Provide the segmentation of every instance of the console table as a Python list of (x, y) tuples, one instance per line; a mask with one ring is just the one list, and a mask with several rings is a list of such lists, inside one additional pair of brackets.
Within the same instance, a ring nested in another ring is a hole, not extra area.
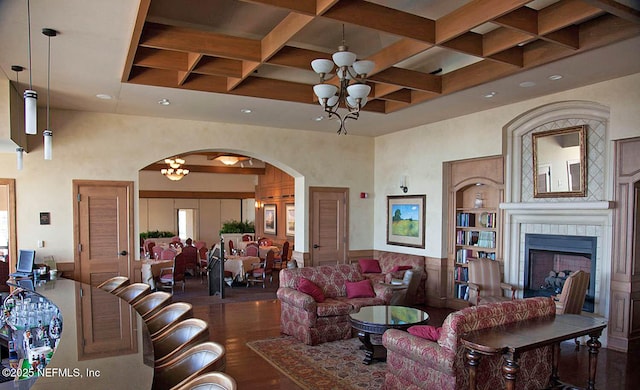
[(482, 355), (489, 355), (500, 354), (504, 355), (504, 363), (502, 369), (503, 375), (506, 381), (506, 389), (511, 390), (515, 389), (517, 375), (520, 369), (518, 362), (519, 355), (526, 351), (546, 346), (553, 346), (552, 372), (549, 383), (552, 387), (561, 384), (558, 375), (558, 364), (560, 349), (560, 342), (587, 335), (591, 338), (587, 343), (589, 350), (589, 373), (587, 389), (594, 390), (598, 351), (601, 345), (598, 339), (606, 325), (605, 319), (569, 314), (533, 319), (479, 330), (466, 333), (461, 336), (461, 341), (467, 350), (467, 363), (469, 374), (469, 390), (476, 390), (476, 371)]

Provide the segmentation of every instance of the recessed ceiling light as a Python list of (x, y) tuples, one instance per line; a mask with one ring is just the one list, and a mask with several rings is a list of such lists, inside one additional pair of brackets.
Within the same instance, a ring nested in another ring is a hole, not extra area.
[(104, 100), (108, 100), (112, 99), (112, 96), (107, 94), (100, 93), (95, 96), (98, 98)]
[(559, 80), (563, 78), (563, 76), (558, 74), (554, 74), (556, 75), (552, 75), (548, 77), (548, 79), (554, 81)]
[(324, 118), (324, 116), (320, 115), (312, 119), (315, 121), (322, 121)]
[(245, 108), (240, 110), (242, 112), (240, 113), (248, 114), (252, 113), (252, 110), (250, 109)]
[(160, 100), (159, 99), (158, 104), (165, 106), (167, 106), (171, 104), (171, 103), (168, 99), (164, 98)]
[(535, 82), (529, 81), (524, 81), (519, 84), (519, 86), (524, 88), (529, 87), (535, 86), (536, 84)]
[(497, 95), (498, 94), (494, 91), (490, 91), (492, 92), (487, 93), (484, 95), (482, 96), (486, 98), (491, 98)]

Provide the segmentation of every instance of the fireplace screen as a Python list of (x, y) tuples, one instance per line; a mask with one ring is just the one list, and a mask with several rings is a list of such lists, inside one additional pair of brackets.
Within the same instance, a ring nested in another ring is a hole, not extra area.
[(595, 237), (569, 236), (545, 235), (531, 235), (527, 234), (525, 238), (525, 269), (524, 292), (525, 297), (558, 295), (561, 291), (567, 277), (574, 272), (581, 270), (591, 275), (583, 311), (594, 312), (595, 274), (595, 250), (596, 246)]

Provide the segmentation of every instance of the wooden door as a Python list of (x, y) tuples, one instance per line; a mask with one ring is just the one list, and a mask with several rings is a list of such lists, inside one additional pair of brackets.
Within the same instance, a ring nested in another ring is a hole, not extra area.
[(310, 245), (311, 261), (312, 266), (340, 264), (344, 264), (348, 262), (347, 250), (348, 246), (348, 188), (310, 188), (311, 209), (310, 214), (311, 241)]
[(134, 251), (132, 235), (133, 231), (132, 220), (132, 194), (133, 184), (129, 182), (91, 181), (74, 181), (74, 195), (76, 199), (74, 211), (76, 246), (75, 274), (78, 281), (94, 286), (111, 277), (119, 275), (131, 277), (130, 269)]

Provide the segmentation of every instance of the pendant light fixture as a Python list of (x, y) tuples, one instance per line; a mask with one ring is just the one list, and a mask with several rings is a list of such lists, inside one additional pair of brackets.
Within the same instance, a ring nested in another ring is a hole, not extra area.
[(29, 73), (29, 89), (24, 91), (25, 119), (25, 130), (26, 134), (37, 135), (37, 92), (33, 90), (32, 77), (31, 43), (31, 29), (30, 6), (30, 0), (27, 0), (28, 30), (28, 51)]
[(57, 31), (49, 28), (43, 28), (42, 31), (43, 34), (48, 37), (48, 50), (47, 79), (47, 104), (46, 108), (47, 122), (47, 126), (43, 133), (44, 143), (44, 160), (52, 160), (52, 138), (53, 134), (50, 125), (50, 84), (51, 62), (51, 37), (55, 37), (57, 35)]
[[(16, 149), (17, 166), (17, 170), (21, 171), (23, 168), (23, 158), (24, 148), (20, 146), (19, 145)], [(12, 65), (11, 68), (16, 74), (16, 87), (18, 90), (19, 86), (19, 73), (25, 69), (22, 66), (18, 65)]]

